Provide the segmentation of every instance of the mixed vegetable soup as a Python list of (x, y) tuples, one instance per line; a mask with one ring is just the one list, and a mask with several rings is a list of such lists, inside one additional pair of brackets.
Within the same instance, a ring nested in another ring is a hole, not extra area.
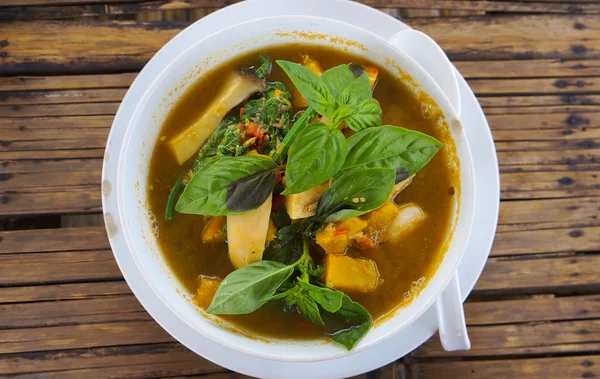
[(225, 319), (242, 332), (286, 339), (327, 339), (350, 351), (377, 321), (411, 301), (434, 274), (444, 254), (454, 218), (460, 189), (458, 164), (452, 139), (436, 105), (426, 94), (414, 95), (407, 75), (389, 72), (361, 58), (333, 48), (293, 44), (244, 55), (203, 75), (174, 105), (162, 127), (150, 161), (148, 196), (159, 246), (171, 269), (192, 296), (196, 306)]

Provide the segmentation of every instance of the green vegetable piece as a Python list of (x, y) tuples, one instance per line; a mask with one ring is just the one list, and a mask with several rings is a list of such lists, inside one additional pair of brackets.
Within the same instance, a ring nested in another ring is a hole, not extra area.
[(256, 76), (261, 79), (264, 79), (271, 73), (272, 69), (272, 62), (270, 58), (267, 54), (263, 53), (260, 53), (259, 56), (260, 65), (255, 69)]
[(276, 232), (276, 238), (269, 242), (263, 253), (263, 259), (274, 261), (290, 265), (299, 260), (303, 253), (302, 237), (298, 230), (293, 226), (284, 226)]
[(381, 125), (382, 119), (382, 110), (379, 102), (375, 99), (363, 99), (357, 103), (349, 105), (345, 105), (345, 107), (351, 107), (354, 111), (341, 119), (351, 129), (355, 131), (360, 131), (364, 129)]
[(259, 261), (234, 271), (225, 278), (220, 285), (206, 313), (215, 314), (246, 314), (251, 313), (258, 309), (271, 298), (279, 287), (290, 277), (294, 270), (294, 266), (287, 266), (277, 262), (269, 261)]
[(313, 107), (308, 107), (302, 114), (295, 122), (290, 130), (286, 135), (279, 147), (270, 154), (276, 162), (281, 163), (287, 158), (288, 152), (291, 146), (299, 134), (307, 127), (309, 122), (313, 118), (317, 115), (317, 111)]
[(174, 215), (175, 208), (177, 196), (178, 196), (182, 186), (183, 180), (186, 175), (182, 172), (177, 179), (168, 197), (165, 213), (165, 219), (168, 221), (173, 219)]
[(331, 313), (335, 313), (341, 308), (343, 299), (344, 293), (327, 287), (321, 287), (302, 281), (297, 282), (315, 302), (316, 301), (322, 308)]
[(378, 167), (395, 169), (398, 173), (397, 183), (411, 176), (425, 166), (438, 151), (443, 144), (432, 137), (422, 133), (390, 125), (385, 125), (360, 131), (348, 139), (349, 149), (342, 170), (339, 175), (348, 170), (357, 168)]
[(333, 314), (338, 318), (340, 318), (345, 323), (350, 325), (348, 327), (335, 332), (325, 334), (333, 341), (344, 346), (348, 351), (352, 350), (370, 329), (372, 322), (372, 318), (366, 309), (356, 302), (352, 301), (350, 297), (344, 294), (343, 297), (342, 306)]
[(317, 204), (316, 217), (327, 222), (334, 222), (361, 215), (369, 212), (382, 206), (388, 199), (393, 189), (395, 181), (396, 174), (394, 170), (389, 168), (356, 168), (344, 171), (324, 193)]
[(334, 109), (335, 99), (329, 91), (329, 90), (322, 80), (313, 72), (309, 69), (299, 64), (287, 61), (279, 60), (276, 62), (284, 71), (310, 106), (314, 108), (320, 114), (328, 116), (332, 114)]
[[(277, 165), (270, 159), (261, 157), (247, 156), (239, 157), (222, 157), (209, 166), (194, 175), (182, 194), (176, 206), (176, 210), (182, 213), (220, 216), (245, 212), (249, 210), (258, 208), (267, 198), (273, 190), (275, 176), (270, 173), (277, 169)], [(247, 199), (240, 195), (242, 190), (248, 194)], [(250, 195), (250, 191), (256, 191), (255, 194)]]
[(319, 306), (315, 300), (303, 291), (298, 291), (297, 294), (292, 295), (285, 300), (288, 305), (293, 305), (287, 299), (291, 299), (298, 309), (302, 315), (314, 324), (323, 326), (325, 324), (320, 314)]
[[(360, 65), (352, 64), (343, 64), (327, 70), (321, 75), (320, 79), (326, 86), (337, 105), (350, 104), (354, 104), (363, 100), (372, 98), (372, 92), (370, 86), (368, 77), (366, 73)], [(305, 95), (300, 91), (303, 96)]]
[(328, 128), (324, 123), (315, 123), (300, 132), (293, 145), (290, 152), (286, 169), (286, 180), (287, 188), (282, 194), (286, 195), (302, 192), (321, 184), (330, 178), (342, 167), (347, 150), (347, 141), (343, 134), (340, 130)]

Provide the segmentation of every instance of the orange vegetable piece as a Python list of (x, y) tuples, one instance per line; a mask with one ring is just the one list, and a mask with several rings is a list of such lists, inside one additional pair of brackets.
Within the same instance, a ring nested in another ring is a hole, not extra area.
[(198, 282), (196, 293), (193, 299), (194, 303), (201, 308), (206, 310), (210, 305), (217, 290), (221, 282), (221, 279), (200, 275), (197, 280), (197, 284)]
[(351, 257), (343, 255), (326, 255), (324, 262), (324, 281), (327, 286), (345, 292), (356, 292), (367, 293), (375, 290), (381, 281), (375, 261), (368, 259)]
[(226, 221), (226, 216), (216, 216), (210, 218), (206, 224), (202, 232), (202, 242), (206, 243), (213, 242), (225, 242), (225, 233), (222, 231)]

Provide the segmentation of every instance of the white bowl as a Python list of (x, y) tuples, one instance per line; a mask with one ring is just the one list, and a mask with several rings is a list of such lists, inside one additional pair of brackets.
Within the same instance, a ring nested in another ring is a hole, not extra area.
[[(176, 315), (198, 333), (226, 347), (260, 358), (292, 362), (328, 360), (361, 351), (380, 342), (408, 326), (434, 303), (455, 273), (466, 246), (472, 223), (474, 200), (473, 165), (469, 148), (455, 109), (461, 105), (449, 100), (445, 93), (452, 95), (452, 84), (436, 82), (431, 77), (445, 78), (438, 70), (448, 69), (444, 65), (428, 67), (431, 75), (412, 58), (397, 49), (389, 42), (363, 29), (331, 19), (303, 16), (282, 16), (250, 21), (221, 30), (200, 40), (174, 59), (150, 85), (138, 103), (125, 134), (116, 173), (110, 172), (112, 165), (103, 171), (103, 192), (117, 190), (117, 210), (105, 205), (105, 218), (108, 234), (123, 233), (125, 243), (111, 243), (116, 259), (123, 254), (131, 255), (147, 283), (166, 306)], [(147, 208), (147, 174), (152, 151), (162, 125), (171, 107), (199, 77), (221, 64), (245, 52), (254, 51), (288, 43), (299, 43), (315, 45), (332, 45), (375, 62), (378, 66), (396, 72), (398, 65), (420, 85), (414, 91), (425, 91), (435, 100), (445, 117), (456, 145), (460, 167), (461, 193), (454, 231), (444, 258), (436, 273), (414, 301), (368, 333), (350, 353), (334, 344), (325, 344), (321, 341), (300, 341), (251, 339), (202, 314), (191, 302), (187, 292), (172, 274), (160, 251), (153, 234), (152, 217)], [(105, 161), (109, 160), (108, 152), (112, 144), (109, 136)], [(106, 177), (117, 177), (117, 183), (106, 182)], [(438, 83), (445, 87), (444, 93)], [(110, 214), (119, 214), (114, 219)]]

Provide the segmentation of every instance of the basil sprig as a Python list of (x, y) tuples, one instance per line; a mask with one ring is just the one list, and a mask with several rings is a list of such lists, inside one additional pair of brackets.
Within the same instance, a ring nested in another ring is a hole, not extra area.
[(344, 135), (337, 128), (342, 122), (357, 131), (381, 124), (382, 111), (379, 102), (373, 98), (366, 72), (358, 65), (350, 65), (346, 64), (334, 67), (326, 71), (319, 77), (309, 69), (299, 64), (281, 60), (277, 62), (292, 81), (312, 109), (328, 119), (328, 125), (321, 123), (315, 123), (308, 125), (298, 125), (303, 128), (296, 131), (292, 128), (295, 138), (290, 149), (286, 171), (286, 189), (283, 194), (293, 194), (305, 191), (322, 183), (334, 175), (342, 166), (346, 155), (347, 145)]
[(327, 287), (316, 281), (323, 273), (323, 269), (319, 266), (315, 268), (309, 252), (307, 236), (303, 236), (303, 228), (294, 225), (283, 228), (288, 228), (286, 233), (278, 233), (278, 239), (284, 239), (288, 241), (301, 241), (301, 255), (297, 260), (287, 265), (280, 262), (265, 260), (253, 263), (231, 273), (222, 281), (207, 311), (212, 314), (245, 314), (253, 312), (269, 301), (282, 301), (291, 307), (295, 307), (300, 314), (312, 323), (322, 326), (329, 320), (334, 321), (336, 325), (340, 325), (338, 331), (324, 334), (333, 341), (351, 350), (368, 331), (371, 325), (371, 316), (365, 309), (342, 292)]
[(217, 216), (247, 212), (258, 207), (264, 203), (273, 190), (276, 178), (276, 172), (280, 167), (269, 158), (250, 156), (240, 156), (238, 157), (223, 157), (215, 160), (194, 175), (183, 191), (176, 206), (177, 211), (183, 213)]

